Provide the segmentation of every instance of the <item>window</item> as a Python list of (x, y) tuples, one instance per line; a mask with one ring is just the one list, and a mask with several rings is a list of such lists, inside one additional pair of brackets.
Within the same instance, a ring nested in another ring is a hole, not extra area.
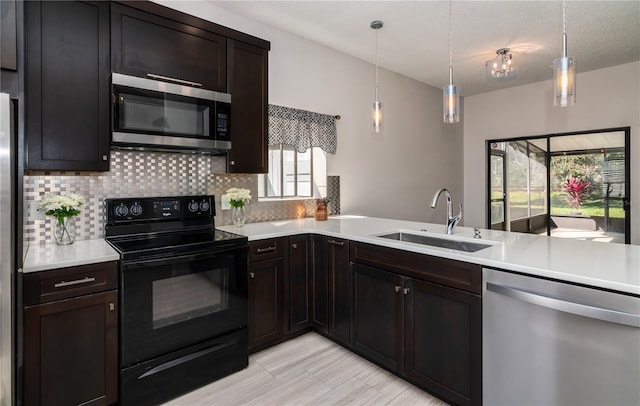
[(312, 147), (302, 153), (290, 146), (282, 144), (269, 146), (269, 174), (258, 174), (258, 198), (316, 198), (326, 195), (326, 154), (320, 147)]

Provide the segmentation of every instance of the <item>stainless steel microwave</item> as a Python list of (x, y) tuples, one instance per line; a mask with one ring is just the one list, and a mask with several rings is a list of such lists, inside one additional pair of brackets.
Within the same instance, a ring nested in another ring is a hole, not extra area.
[[(215, 154), (225, 152), (231, 148), (230, 129), (231, 95), (180, 84), (157, 80), (130, 76), (112, 72), (112, 143), (113, 147), (158, 150), (167, 150), (180, 152), (197, 151)], [(155, 78), (171, 80), (170, 78), (157, 77)]]

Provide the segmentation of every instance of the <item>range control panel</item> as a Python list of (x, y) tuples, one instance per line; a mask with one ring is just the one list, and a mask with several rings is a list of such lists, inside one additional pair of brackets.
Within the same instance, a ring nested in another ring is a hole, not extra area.
[(107, 224), (113, 224), (127, 222), (149, 221), (174, 220), (193, 218), (210, 218), (215, 215), (214, 200), (214, 196), (210, 195), (200, 195), (196, 196), (160, 197), (124, 198), (106, 199), (107, 217)]

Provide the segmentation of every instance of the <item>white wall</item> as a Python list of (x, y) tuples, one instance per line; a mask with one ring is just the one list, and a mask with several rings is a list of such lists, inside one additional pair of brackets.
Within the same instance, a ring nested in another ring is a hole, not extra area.
[(489, 139), (507, 138), (631, 126), (631, 239), (632, 244), (640, 244), (640, 61), (609, 68), (577, 74), (577, 104), (570, 107), (560, 108), (552, 106), (552, 85), (551, 80), (468, 97), (465, 101), (464, 132), (464, 199), (466, 203), (467, 224), (486, 224), (486, 160), (485, 141)]
[(462, 124), (442, 125), (441, 90), (386, 70), (380, 69), (380, 95), (384, 108), (385, 132), (381, 135), (372, 135), (369, 109), (374, 98), (374, 65), (231, 12), (207, 2), (160, 0), (161, 4), (270, 41), (271, 49), (269, 56), (269, 103), (329, 114), (338, 114), (343, 117), (338, 123), (338, 150), (335, 156), (328, 156), (328, 175), (339, 175), (341, 179), (341, 213), (356, 214), (401, 219), (444, 222), (444, 203), (440, 203), (437, 211), (429, 208), (432, 195), (440, 187), (445, 186), (451, 190), (456, 205), (462, 198), (463, 189), (462, 156)]

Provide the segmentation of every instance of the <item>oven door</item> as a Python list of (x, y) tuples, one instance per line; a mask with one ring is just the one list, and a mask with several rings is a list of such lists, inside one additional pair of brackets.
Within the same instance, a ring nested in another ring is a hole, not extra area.
[(121, 285), (121, 328), (122, 366), (128, 366), (247, 326), (247, 246), (211, 252), (148, 260), (122, 262)]

